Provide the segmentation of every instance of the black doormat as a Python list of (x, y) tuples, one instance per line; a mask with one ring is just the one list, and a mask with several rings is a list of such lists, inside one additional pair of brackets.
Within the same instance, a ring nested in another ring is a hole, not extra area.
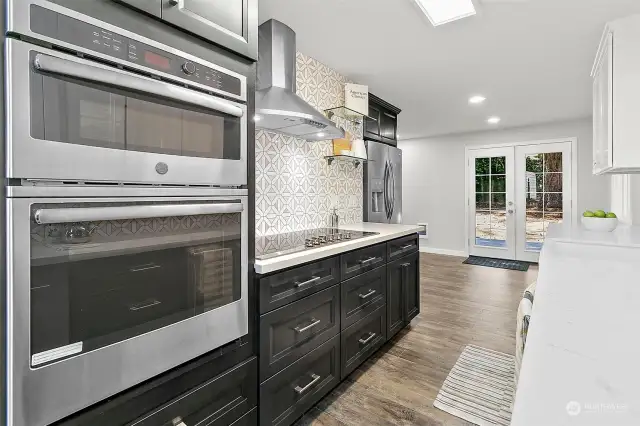
[(522, 261), (491, 258), (476, 256), (470, 256), (462, 263), (466, 264), (482, 266), (505, 269), (521, 271), (527, 271), (531, 263)]

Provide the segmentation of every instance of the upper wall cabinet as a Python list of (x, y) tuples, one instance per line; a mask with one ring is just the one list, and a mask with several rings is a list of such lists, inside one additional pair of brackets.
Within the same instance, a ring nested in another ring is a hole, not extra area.
[(153, 15), (171, 24), (251, 59), (257, 60), (258, 0), (117, 0)]
[(593, 84), (593, 174), (612, 173), (640, 173), (640, 119), (638, 98), (640, 99), (640, 39), (640, 14), (615, 21), (608, 24), (603, 35), (592, 71)]
[(374, 95), (369, 92), (369, 117), (365, 117), (364, 124), (364, 139), (381, 142), (395, 146), (397, 145), (397, 117), (401, 110)]

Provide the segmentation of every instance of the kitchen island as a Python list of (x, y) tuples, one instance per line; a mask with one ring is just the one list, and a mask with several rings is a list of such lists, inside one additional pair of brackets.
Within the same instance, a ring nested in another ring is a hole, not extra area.
[(359, 233), (357, 238), (303, 249), (297, 252), (256, 261), (255, 289), (258, 297), (257, 316), (259, 367), (259, 413), (260, 425), (290, 425), (311, 408), (352, 372), (403, 328), (420, 312), (420, 302), (418, 226), (372, 223), (340, 226), (340, 231)]

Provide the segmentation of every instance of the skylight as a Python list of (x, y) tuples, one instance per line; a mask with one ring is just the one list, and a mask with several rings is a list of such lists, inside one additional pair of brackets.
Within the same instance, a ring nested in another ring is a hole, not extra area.
[(416, 2), (434, 26), (440, 25), (477, 14), (474, 6), (472, 0), (415, 0)]

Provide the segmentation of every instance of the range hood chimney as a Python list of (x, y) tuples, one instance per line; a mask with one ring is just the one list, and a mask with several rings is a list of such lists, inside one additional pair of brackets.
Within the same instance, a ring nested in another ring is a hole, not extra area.
[(256, 97), (256, 127), (293, 136), (310, 141), (326, 140), (344, 137), (344, 131), (336, 127), (334, 123), (302, 99), (296, 93), (296, 49), (295, 32), (290, 28), (281, 22), (272, 19), (259, 26), (259, 36)]

